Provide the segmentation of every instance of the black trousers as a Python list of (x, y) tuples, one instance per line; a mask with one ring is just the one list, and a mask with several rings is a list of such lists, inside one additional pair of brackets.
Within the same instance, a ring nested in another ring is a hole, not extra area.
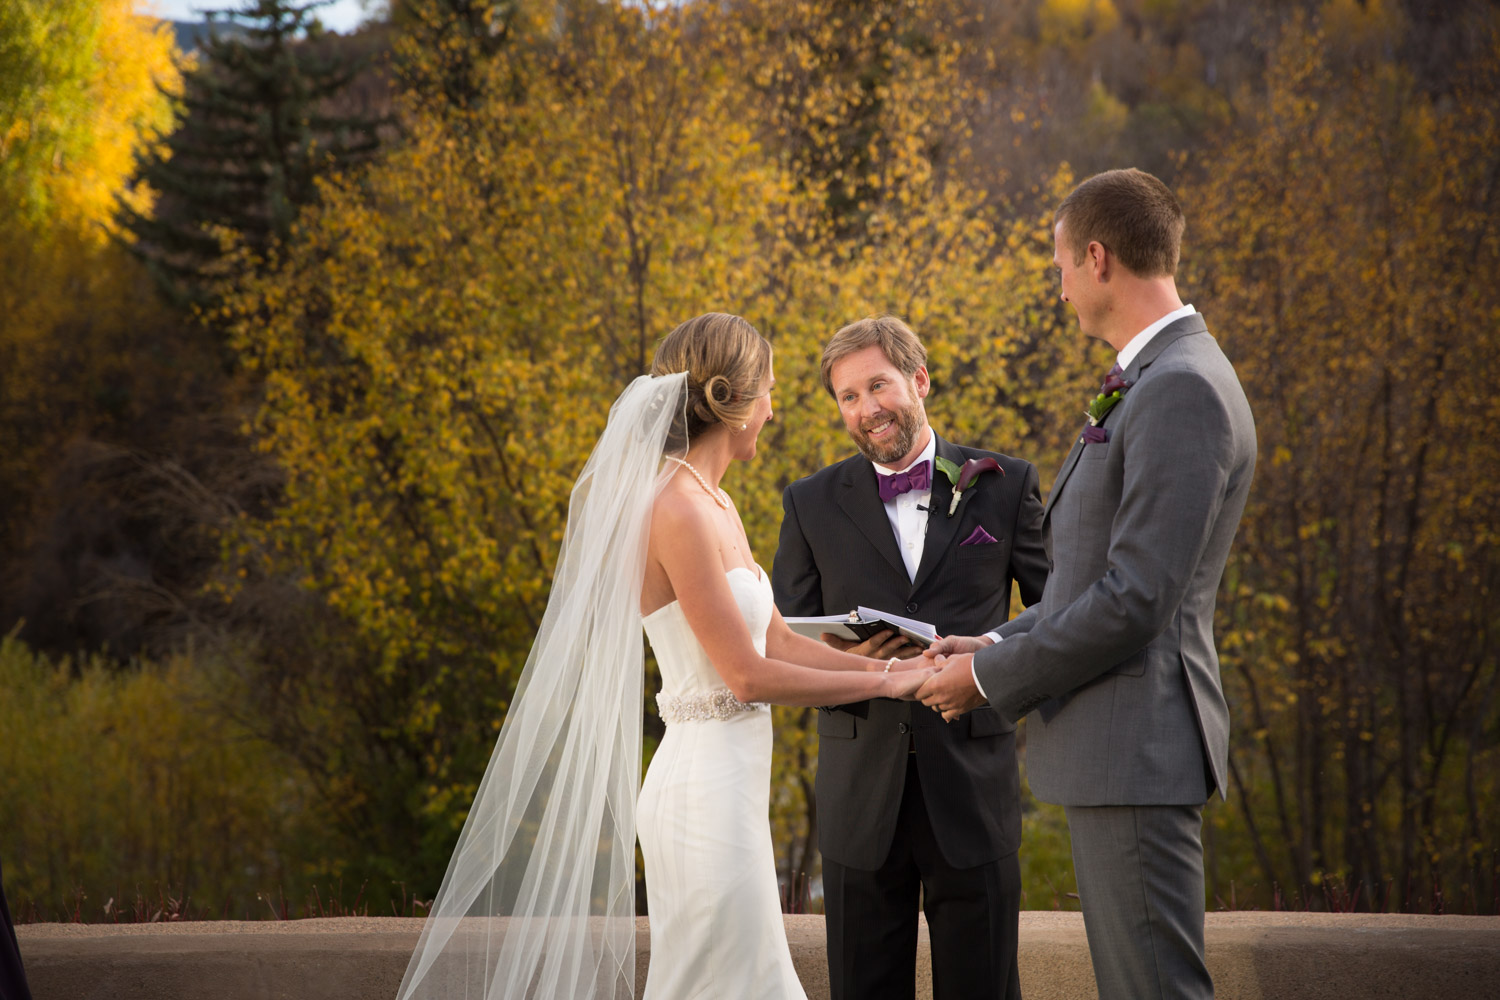
[(1017, 953), (1020, 872), (1016, 854), (970, 869), (952, 868), (943, 858), (930, 827), (914, 755), (909, 760), (899, 818), (890, 852), (882, 867), (874, 871), (853, 869), (824, 858), (823, 869), (831, 992), (832, 1000), (914, 1000), (919, 906), (926, 915), (930, 935), (934, 1000), (1020, 1000)]
[(0, 871), (0, 1000), (31, 1000), (31, 994), (27, 985), (11, 918), (3, 891), (3, 871)]

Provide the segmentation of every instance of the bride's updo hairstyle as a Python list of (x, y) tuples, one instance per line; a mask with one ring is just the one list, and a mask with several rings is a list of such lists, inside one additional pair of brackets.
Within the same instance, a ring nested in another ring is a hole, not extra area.
[(683, 322), (664, 338), (656, 350), (650, 374), (660, 376), (687, 371), (686, 427), (674, 426), (667, 442), (668, 452), (681, 452), (694, 437), (720, 423), (737, 430), (753, 413), (755, 399), (767, 391), (765, 383), (770, 366), (771, 346), (746, 319), (729, 314), (706, 313)]

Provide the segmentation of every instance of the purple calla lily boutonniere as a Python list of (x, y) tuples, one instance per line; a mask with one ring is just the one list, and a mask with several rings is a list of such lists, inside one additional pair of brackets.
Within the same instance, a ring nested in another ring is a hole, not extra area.
[(1122, 399), (1125, 392), (1133, 385), (1132, 381), (1124, 378), (1117, 368), (1107, 376), (1102, 386), (1100, 393), (1090, 400), (1086, 412), (1090, 427), (1096, 427), (1104, 418)]
[(1109, 439), (1109, 430), (1099, 425), (1105, 417), (1122, 399), (1125, 392), (1133, 385), (1132, 381), (1124, 378), (1119, 366), (1115, 365), (1110, 371), (1101, 387), (1101, 392), (1091, 399), (1085, 412), (1088, 419), (1088, 426), (1083, 430), (1082, 441), (1086, 444), (1106, 443)]
[(1005, 472), (994, 458), (970, 459), (961, 467), (952, 461), (939, 456), (935, 460), (936, 467), (943, 472), (953, 486), (952, 498), (947, 513), (949, 517), (953, 516), (964, 492), (971, 486), (980, 474), (989, 471), (998, 471), (1004, 477)]

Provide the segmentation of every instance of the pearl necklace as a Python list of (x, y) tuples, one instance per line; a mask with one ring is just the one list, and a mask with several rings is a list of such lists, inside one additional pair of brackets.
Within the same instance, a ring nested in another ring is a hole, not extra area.
[(729, 495), (721, 489), (711, 486), (693, 465), (685, 460), (671, 455), (665, 455), (666, 458), (681, 465), (689, 471), (704, 491), (723, 509), (729, 509), (731, 502)]

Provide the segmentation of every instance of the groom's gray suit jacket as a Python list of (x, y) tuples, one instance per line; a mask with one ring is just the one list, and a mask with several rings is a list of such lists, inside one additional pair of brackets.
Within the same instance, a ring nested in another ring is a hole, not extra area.
[(1102, 423), (1110, 437), (1103, 443), (1075, 442), (1051, 490), (1042, 524), (1051, 570), (1041, 602), (998, 629), (1002, 641), (975, 654), (975, 674), (991, 705), (1012, 719), (1039, 709), (1027, 725), (1027, 766), (1030, 788), (1043, 800), (1070, 806), (1203, 804), (1212, 790), (1205, 781), (1207, 767), (1214, 787), (1225, 789), (1229, 722), (1212, 630), (1216, 593), (1251, 484), (1256, 452), (1254, 421), (1237, 375), (1197, 314), (1176, 321), (1156, 335), (1124, 372), (1134, 383)]

